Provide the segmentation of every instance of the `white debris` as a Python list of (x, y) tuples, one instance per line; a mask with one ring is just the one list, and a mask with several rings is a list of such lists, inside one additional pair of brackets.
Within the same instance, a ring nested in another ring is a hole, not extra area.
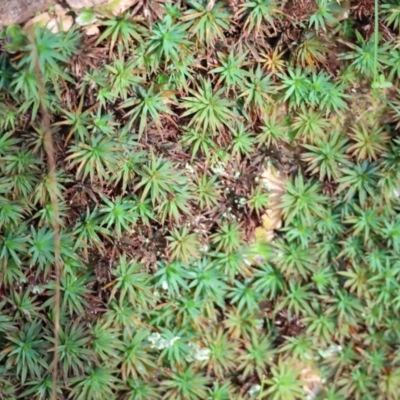
[(187, 164), (186, 163), (185, 168), (190, 174), (194, 174), (195, 172), (195, 170), (191, 165)]
[(35, 294), (40, 294), (44, 292), (45, 290), (44, 286), (40, 285), (35, 285), (32, 289), (32, 293)]
[(261, 330), (263, 328), (264, 324), (264, 320), (262, 319), (257, 319), (256, 322), (256, 328), (257, 330)]
[(218, 164), (217, 166), (211, 168), (214, 174), (219, 175), (221, 175), (225, 173), (225, 170), (223, 165), (222, 164)]
[(191, 352), (186, 358), (187, 362), (200, 361), (208, 361), (210, 358), (210, 349), (206, 348), (201, 348), (199, 344), (197, 343), (190, 343), (187, 345), (191, 348)]
[(331, 357), (342, 350), (342, 346), (338, 345), (331, 345), (325, 350), (319, 350), (318, 352), (322, 358), (327, 358)]
[(261, 388), (261, 386), (257, 384), (256, 385), (252, 385), (248, 391), (248, 394), (251, 396), (255, 394), (260, 392)]
[(151, 343), (151, 348), (157, 349), (158, 350), (162, 350), (166, 348), (171, 347), (176, 341), (180, 339), (180, 337), (175, 337), (169, 340), (162, 338), (162, 337), (159, 333), (155, 332), (150, 335), (147, 340)]

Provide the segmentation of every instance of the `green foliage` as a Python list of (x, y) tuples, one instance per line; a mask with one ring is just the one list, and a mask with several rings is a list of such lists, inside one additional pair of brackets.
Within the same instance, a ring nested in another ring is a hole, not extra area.
[(217, 177), (213, 177), (209, 178), (205, 174), (200, 177), (196, 177), (196, 197), (198, 201), (201, 208), (203, 209), (205, 208), (210, 209), (214, 206), (217, 206), (220, 198), (220, 186), (217, 181)]
[[(63, 330), (62, 327), (59, 332), (59, 342), (58, 347), (60, 367), (65, 380), (67, 378), (70, 371), (76, 376), (83, 372), (85, 366), (89, 364), (90, 361), (94, 359), (94, 352), (90, 349), (87, 348), (90, 341), (89, 331), (82, 326), (79, 320), (75, 320), (77, 321), (68, 323)], [(47, 340), (52, 343), (55, 341), (53, 337), (49, 336)], [(56, 351), (54, 347), (50, 351)]]
[(229, 30), (231, 16), (223, 2), (216, 2), (211, 9), (205, 0), (196, 1), (194, 0), (189, 0), (187, 3), (192, 9), (187, 10), (182, 18), (183, 21), (190, 21), (190, 26), (189, 31), (196, 35), (200, 43), (203, 43), (208, 46), (213, 45), (217, 38), (224, 40), (224, 31)]
[[(0, 34), (0, 399), (48, 400), (52, 397), (54, 354), (58, 354), (55, 388), (58, 399), (216, 399), (389, 399), (397, 399), (399, 391), (400, 187), (400, 103), (397, 88), (400, 73), (398, 0), (366, 1), (339, 2), (331, 0), (304, 2), (267, 0), (221, 1), (189, 0), (174, 2), (149, 0), (134, 2), (122, 15), (111, 4), (80, 12), (76, 23), (93, 21), (100, 31), (89, 37), (83, 25), (55, 33), (39, 24), (26, 29), (13, 24)], [(60, 265), (60, 309), (56, 310), (57, 288), (55, 266)], [(55, 182), (49, 150), (49, 136), (53, 146)]]
[(201, 79), (198, 91), (190, 90), (189, 91), (192, 96), (188, 97), (184, 97), (181, 106), (187, 109), (182, 115), (183, 117), (192, 115), (192, 118), (188, 126), (194, 125), (196, 128), (204, 132), (210, 129), (212, 133), (216, 134), (224, 126), (230, 127), (229, 119), (234, 115), (230, 107), (232, 107), (232, 103), (223, 96), (224, 89), (219, 89), (218, 91), (214, 91), (210, 80)]
[(270, 199), (268, 193), (267, 193), (263, 190), (262, 186), (259, 185), (253, 189), (247, 202), (248, 205), (250, 210), (255, 212), (258, 216), (260, 215), (262, 211), (266, 209), (270, 202)]
[(135, 205), (132, 199), (128, 198), (123, 198), (119, 196), (113, 201), (109, 200), (104, 196), (102, 196), (102, 200), (103, 200), (105, 204), (99, 211), (100, 219), (102, 224), (106, 225), (106, 229), (113, 227), (117, 237), (121, 237), (124, 230), (125, 231), (131, 231), (132, 227), (136, 224), (137, 216), (135, 212)]
[(380, 6), (383, 11), (384, 16), (385, 14), (385, 21), (388, 25), (392, 26), (398, 30), (399, 30), (400, 26), (400, 5), (398, 1), (394, 0), (395, 1), (386, 2)]
[(336, 13), (341, 11), (339, 4), (334, 1), (328, 0), (316, 0), (317, 10), (314, 14), (310, 16), (309, 23), (309, 27), (315, 27), (317, 32), (320, 28), (324, 31), (326, 31), (328, 23), (331, 26), (337, 24), (338, 22), (334, 15)]
[(181, 289), (188, 289), (188, 286), (184, 278), (189, 278), (189, 273), (186, 268), (184, 264), (179, 261), (175, 261), (170, 263), (160, 262), (158, 270), (154, 275), (157, 281), (156, 285), (161, 287), (166, 290), (173, 295), (179, 295)]
[(261, 115), (264, 110), (266, 109), (268, 104), (274, 102), (270, 96), (276, 92), (276, 87), (273, 86), (272, 78), (271, 74), (265, 76), (259, 64), (257, 69), (252, 71), (249, 77), (245, 82), (244, 89), (239, 97), (244, 97), (245, 99), (244, 105), (256, 111)]
[(225, 222), (220, 225), (219, 231), (211, 236), (212, 241), (216, 246), (216, 251), (223, 249), (228, 252), (236, 250), (240, 247), (242, 243), (240, 226), (236, 223), (232, 222)]
[(391, 46), (387, 43), (380, 45), (378, 43), (378, 53), (376, 62), (375, 60), (375, 43), (373, 38), (369, 39), (368, 41), (364, 39), (360, 33), (356, 30), (358, 45), (351, 45), (354, 51), (341, 54), (340, 57), (344, 60), (352, 60), (350, 67), (354, 69), (358, 73), (370, 78), (373, 76), (375, 68), (375, 62), (378, 70), (381, 70), (388, 57), (388, 52)]
[(310, 85), (310, 81), (306, 73), (299, 67), (295, 69), (288, 67), (287, 74), (277, 74), (282, 80), (282, 85), (279, 89), (284, 91), (283, 101), (289, 100), (289, 107), (292, 108), (301, 106), (305, 102), (307, 101)]
[(139, 173), (141, 176), (141, 181), (136, 185), (135, 189), (138, 189), (144, 186), (141, 198), (143, 201), (149, 193), (153, 205), (158, 201), (166, 199), (168, 194), (170, 194), (177, 190), (177, 188), (185, 183), (185, 178), (181, 173), (174, 169), (174, 165), (169, 160), (161, 158), (157, 158), (153, 153), (147, 165), (144, 165)]
[(11, 331), (6, 337), (8, 346), (4, 348), (0, 354), (2, 360), (7, 357), (5, 365), (7, 369), (12, 369), (23, 385), (28, 376), (32, 378), (41, 378), (43, 370), (48, 368), (47, 359), (46, 343), (43, 339), (43, 334), (41, 324), (39, 320), (34, 321), (23, 324), (20, 330)]
[(388, 134), (383, 131), (383, 127), (379, 128), (374, 127), (370, 128), (361, 123), (353, 129), (353, 133), (348, 136), (355, 142), (355, 143), (350, 146), (347, 151), (353, 154), (353, 156), (357, 156), (357, 159), (361, 161), (367, 159), (370, 161), (376, 161), (380, 155), (386, 151), (386, 145), (389, 140)]
[(131, 127), (133, 123), (139, 120), (139, 138), (146, 130), (148, 118), (150, 117), (157, 127), (160, 128), (160, 117), (165, 116), (166, 117), (173, 114), (168, 105), (169, 104), (174, 102), (173, 98), (171, 98), (172, 92), (156, 89), (151, 84), (146, 90), (140, 86), (136, 86), (135, 91), (135, 98), (129, 99), (120, 106), (121, 108), (134, 107), (125, 115), (130, 117), (128, 126)]
[(300, 65), (304, 68), (308, 67), (315, 70), (318, 65), (326, 63), (326, 54), (329, 50), (329, 43), (324, 40), (314, 33), (310, 32), (305, 35), (304, 39), (297, 49), (296, 59)]
[(121, 362), (122, 360), (121, 371), (124, 381), (127, 377), (147, 377), (151, 370), (157, 366), (153, 363), (153, 358), (148, 350), (149, 346), (144, 340), (150, 335), (147, 330), (137, 330), (131, 339), (129, 334), (125, 334), (123, 339), (124, 343), (124, 347), (121, 352)]
[(304, 147), (310, 151), (302, 154), (305, 161), (309, 163), (308, 171), (312, 174), (319, 174), (320, 179), (322, 180), (326, 177), (330, 182), (332, 179), (337, 180), (342, 174), (342, 170), (341, 166), (349, 165), (349, 160), (346, 155), (346, 151), (348, 148), (348, 142), (346, 138), (342, 137), (339, 131), (335, 131), (327, 139), (323, 138), (318, 138), (315, 145), (311, 145), (305, 144)]
[(246, 344), (246, 348), (244, 354), (238, 359), (242, 362), (238, 368), (243, 369), (243, 374), (245, 377), (255, 372), (261, 380), (264, 373), (263, 372), (268, 364), (270, 364), (273, 358), (274, 352), (270, 338), (259, 335), (259, 337), (255, 336), (252, 336), (250, 341)]
[(71, 160), (70, 167), (72, 170), (75, 166), (77, 171), (76, 174), (77, 178), (85, 179), (89, 175), (92, 182), (96, 177), (102, 179), (106, 179), (109, 172), (114, 170), (118, 159), (118, 155), (119, 147), (117, 143), (106, 136), (100, 135), (92, 137), (89, 143), (82, 142), (76, 145), (71, 147), (69, 156), (66, 160)]
[(207, 258), (203, 258), (195, 263), (195, 267), (189, 274), (191, 281), (189, 287), (194, 289), (194, 292), (193, 296), (195, 300), (203, 299), (203, 301), (210, 301), (222, 307), (224, 304), (224, 296), (227, 290), (227, 286), (223, 280), (223, 276), (217, 267)]
[(220, 66), (213, 69), (208, 73), (215, 74), (219, 74), (219, 79), (217, 82), (217, 86), (223, 82), (227, 89), (238, 87), (242, 88), (244, 86), (245, 78), (249, 76), (249, 72), (242, 67), (246, 65), (245, 59), (249, 55), (246, 52), (242, 54), (236, 54), (232, 51), (227, 55), (223, 53), (218, 53), (219, 63), (220, 61)]
[(236, 156), (236, 158), (240, 160), (242, 156), (248, 156), (252, 153), (255, 142), (255, 140), (253, 136), (243, 124), (239, 123), (237, 128), (232, 132), (232, 137), (231, 149), (230, 149), (232, 156)]
[(262, 126), (261, 127), (261, 132), (258, 136), (258, 140), (260, 144), (264, 144), (269, 147), (273, 146), (277, 146), (283, 142), (288, 141), (288, 130), (284, 119), (278, 119), (275, 114), (264, 117)]
[(293, 400), (303, 398), (305, 394), (303, 389), (301, 380), (299, 378), (299, 371), (295, 369), (291, 366), (289, 361), (285, 362), (280, 358), (277, 366), (272, 368), (271, 373), (271, 377), (262, 381), (268, 387), (261, 395), (265, 395), (274, 400), (280, 400), (287, 399)]
[(236, 363), (235, 363), (237, 356), (237, 343), (229, 340), (229, 338), (222, 328), (217, 329), (219, 330), (212, 330), (211, 332), (207, 332), (204, 339), (206, 348), (209, 349), (209, 358), (201, 363), (208, 366), (208, 368), (213, 368), (214, 373), (218, 378), (222, 379), (227, 372), (234, 371)]
[(104, 396), (111, 396), (120, 387), (119, 380), (111, 373), (105, 369), (97, 367), (87, 369), (85, 374), (71, 379), (72, 389), (69, 398), (76, 400), (81, 400), (85, 399), (92, 400), (98, 399)]
[(186, 50), (191, 43), (187, 38), (188, 36), (187, 31), (190, 25), (188, 24), (173, 23), (172, 19), (167, 15), (163, 20), (154, 25), (152, 32), (148, 39), (147, 54), (154, 54), (158, 64), (164, 59), (166, 63), (170, 61), (177, 63), (183, 56), (186, 52)]
[(282, 197), (282, 201), (279, 206), (282, 210), (284, 214), (286, 223), (289, 224), (295, 216), (300, 219), (304, 223), (310, 223), (312, 216), (318, 216), (323, 218), (325, 212), (324, 204), (328, 199), (320, 193), (321, 189), (320, 184), (316, 182), (310, 183), (304, 182), (303, 176), (299, 174), (294, 181), (287, 181), (285, 185), (286, 191)]
[(269, 37), (270, 31), (269, 24), (275, 31), (274, 20), (279, 18), (280, 10), (278, 6), (278, 2), (275, 0), (269, 0), (265, 1), (261, 0), (257, 0), (253, 1), (248, 1), (243, 3), (238, 11), (239, 17), (244, 19), (243, 29), (246, 35), (252, 34), (256, 37), (261, 30)]
[(206, 386), (209, 382), (209, 379), (200, 373), (196, 372), (192, 367), (187, 368), (187, 369), (168, 374), (163, 381), (163, 385), (165, 392), (165, 397), (172, 398), (179, 400), (199, 400), (206, 397)]
[[(90, 277), (86, 275), (76, 276), (69, 274), (61, 277), (60, 281), (61, 303), (61, 310), (66, 313), (68, 312), (71, 316), (75, 313), (79, 315), (84, 314), (84, 306), (88, 306), (88, 302), (85, 298), (91, 291), (85, 286)], [(51, 281), (47, 286), (49, 290), (49, 294), (54, 295), (44, 304), (49, 305), (54, 305), (55, 289), (55, 282)]]
[(120, 97), (124, 100), (126, 100), (131, 90), (132, 86), (136, 85), (141, 83), (143, 81), (135, 75), (138, 71), (135, 64), (135, 60), (130, 60), (126, 64), (121, 55), (119, 58), (115, 58), (113, 65), (106, 65), (106, 69), (110, 72), (110, 85), (112, 89), (112, 95), (116, 97)]
[(325, 136), (325, 130), (329, 127), (329, 123), (327, 119), (323, 118), (321, 113), (316, 112), (312, 110), (303, 109), (301, 113), (296, 116), (292, 124), (292, 128), (296, 130), (296, 135), (298, 138), (310, 143), (315, 143), (319, 139)]
[(171, 253), (171, 257), (174, 259), (181, 259), (184, 263), (188, 263), (191, 258), (197, 258), (199, 255), (199, 242), (196, 234), (188, 232), (190, 231), (185, 227), (184, 227), (180, 229), (175, 229), (171, 232), (171, 236), (166, 237), (169, 241), (169, 249)]
[(34, 36), (28, 36), (32, 40), (22, 47), (22, 51), (26, 52), (19, 62), (18, 67), (20, 68), (27, 64), (30, 71), (36, 71), (36, 62), (41, 71), (45, 76), (50, 78), (59, 75), (65, 79), (71, 79), (62, 70), (59, 65), (59, 63), (67, 63), (67, 57), (78, 51), (74, 43), (71, 43), (73, 47), (68, 47), (68, 42), (63, 38), (61, 34), (54, 34), (46, 28), (41, 29), (37, 24), (34, 29)]
[(144, 272), (140, 272), (142, 266), (133, 260), (129, 262), (126, 258), (126, 254), (124, 254), (119, 258), (118, 267), (113, 272), (113, 274), (116, 278), (114, 282), (109, 301), (113, 300), (118, 290), (119, 296), (119, 300), (121, 307), (124, 302), (125, 297), (127, 297), (131, 304), (137, 304), (144, 307), (153, 304), (153, 296), (150, 290), (149, 284), (150, 276)]
[(376, 164), (363, 161), (362, 164), (351, 165), (352, 168), (343, 168), (342, 172), (343, 176), (338, 181), (340, 184), (337, 190), (339, 193), (347, 189), (344, 200), (351, 200), (357, 193), (361, 205), (363, 206), (366, 203), (368, 195), (373, 198), (376, 194), (374, 190), (376, 186), (378, 167)]
[(110, 41), (110, 54), (113, 50), (115, 44), (120, 42), (124, 44), (125, 47), (129, 47), (131, 39), (135, 39), (139, 43), (143, 43), (143, 37), (146, 31), (140, 25), (136, 23), (132, 20), (123, 15), (121, 16), (112, 18), (108, 20), (102, 20), (100, 24), (107, 27), (100, 37), (97, 39), (97, 44), (101, 42), (106, 39)]

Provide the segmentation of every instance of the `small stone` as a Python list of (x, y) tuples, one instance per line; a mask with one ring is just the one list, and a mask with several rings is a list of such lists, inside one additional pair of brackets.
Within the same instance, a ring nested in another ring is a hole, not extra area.
[(55, 0), (37, 0), (29, 2), (22, 0), (0, 0), (0, 30), (5, 26), (24, 23), (25, 22), (36, 14), (44, 11), (48, 9), (55, 4)]

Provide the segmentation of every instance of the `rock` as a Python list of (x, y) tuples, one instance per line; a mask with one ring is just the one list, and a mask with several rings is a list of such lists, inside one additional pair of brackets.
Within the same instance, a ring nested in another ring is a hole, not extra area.
[[(44, 13), (35, 22), (41, 23), (47, 19), (52, 19), (52, 15), (47, 13), (48, 9), (58, 3), (62, 3), (62, 1), (52, 0), (0, 0), (0, 30), (5, 26), (24, 23), (35, 16), (38, 13)], [(95, 8), (100, 11), (104, 11), (116, 16), (121, 14), (134, 4), (135, 4), (137, 0), (66, 0), (67, 5), (72, 9), (78, 10), (91, 8)], [(69, 26), (70, 20), (68, 17), (65, 25)], [(52, 23), (54, 27), (58, 24), (54, 20)], [(93, 34), (94, 30), (91, 32)]]
[(55, 4), (55, 0), (0, 0), (0, 30), (5, 26), (24, 23), (24, 22), (33, 17), (36, 13), (41, 12), (46, 10)]

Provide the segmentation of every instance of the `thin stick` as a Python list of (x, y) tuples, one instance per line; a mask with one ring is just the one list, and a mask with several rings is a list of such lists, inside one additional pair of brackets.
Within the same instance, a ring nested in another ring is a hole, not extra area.
[(40, 102), (40, 110), (42, 118), (42, 125), (44, 132), (44, 145), (47, 157), (47, 164), (50, 182), (50, 196), (54, 214), (53, 226), (54, 232), (54, 254), (55, 258), (54, 262), (55, 284), (55, 304), (54, 327), (54, 346), (53, 369), (52, 376), (53, 380), (52, 385), (52, 393), (51, 400), (57, 400), (58, 355), (60, 315), (60, 272), (61, 268), (60, 247), (60, 234), (59, 211), (57, 194), (56, 190), (57, 186), (56, 181), (56, 168), (54, 154), (54, 148), (51, 130), (50, 117), (45, 104), (45, 96), (46, 92), (44, 76), (40, 66), (38, 53), (35, 41), (35, 34), (33, 29), (28, 37), (32, 42), (32, 56), (34, 60), (34, 65), (38, 86), (38, 90)]
[(60, 272), (61, 268), (60, 251), (60, 226), (59, 219), (58, 200), (56, 192), (56, 169), (54, 155), (54, 149), (50, 125), (50, 119), (46, 109), (42, 101), (41, 111), (43, 116), (43, 124), (45, 131), (44, 140), (47, 157), (47, 162), (49, 174), (51, 191), (50, 193), (54, 216), (53, 226), (54, 232), (54, 241), (55, 259), (54, 263), (55, 281), (55, 304), (54, 327), (54, 344), (53, 371), (52, 394), (52, 400), (57, 400), (57, 386), (58, 364), (59, 327), (60, 321)]
[[(379, 9), (378, 11), (379, 4), (379, 0), (375, 0), (375, 4), (374, 27), (374, 82), (377, 83), (378, 81), (378, 51), (379, 31)], [(374, 88), (374, 92), (376, 92), (376, 88)]]

